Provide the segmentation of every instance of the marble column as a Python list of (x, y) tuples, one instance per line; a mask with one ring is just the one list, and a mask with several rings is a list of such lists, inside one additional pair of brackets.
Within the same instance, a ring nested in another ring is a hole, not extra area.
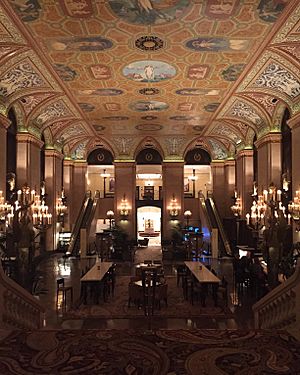
[[(288, 187), (292, 189), (292, 197), (296, 196), (296, 191), (300, 189), (300, 175), (299, 171), (300, 149), (300, 114), (297, 115), (299, 116), (295, 116), (288, 120), (288, 124), (292, 130), (292, 186)], [(293, 224), (293, 242), (300, 242), (300, 232), (295, 232), (295, 224)]]
[(18, 133), (16, 138), (17, 142), (16, 174), (17, 189), (20, 189), (26, 182), (30, 188), (38, 191), (40, 186), (41, 181), (40, 172), (40, 152), (43, 145), (42, 141), (36, 137), (28, 133)]
[(224, 199), (227, 194), (227, 189), (225, 177), (225, 162), (223, 161), (212, 161), (211, 164), (212, 183), (213, 191), (213, 196), (216, 206), (221, 217), (224, 217), (227, 209), (226, 205), (228, 204), (227, 199)]
[[(183, 227), (184, 225), (184, 162), (183, 161), (164, 161), (162, 165), (162, 181), (163, 199), (162, 222), (162, 239), (171, 239), (172, 234), (172, 230), (177, 223), (180, 223)], [(170, 216), (168, 207), (169, 207), (173, 197), (174, 196), (177, 202), (179, 208), (179, 212), (178, 216), (176, 220), (172, 220)]]
[(258, 190), (260, 192), (268, 187), (272, 181), (276, 186), (276, 187), (281, 188), (282, 165), (281, 164), (281, 139), (282, 137), (280, 133), (271, 133), (254, 142), (257, 148), (258, 168), (257, 178)]
[(78, 160), (74, 162), (73, 170), (72, 191), (70, 195), (69, 193), (69, 198), (72, 203), (72, 207), (70, 219), (70, 222), (74, 225), (76, 221), (80, 211), (86, 193), (87, 187), (86, 177), (87, 177), (87, 162)]
[(4, 198), (6, 199), (6, 179), (7, 169), (6, 171), (7, 165), (7, 128), (8, 128), (10, 124), (10, 120), (4, 116), (0, 114), (0, 137), (1, 141), (0, 154), (0, 189), (3, 193)]
[(253, 160), (253, 150), (242, 150), (237, 154), (236, 159), (236, 185), (238, 193), (241, 199), (242, 211), (241, 216), (245, 217), (246, 213), (249, 212), (252, 205), (253, 182), (254, 175)]
[(225, 194), (224, 198), (225, 202), (225, 216), (228, 217), (232, 217), (232, 214), (231, 207), (234, 203), (234, 200), (231, 198), (234, 197), (234, 192), (236, 185), (236, 181), (235, 164), (236, 164), (235, 160), (226, 160), (224, 164), (225, 186)]
[(64, 229), (67, 231), (71, 231), (71, 229), (74, 224), (76, 219), (74, 219), (73, 214), (73, 196), (72, 192), (74, 180), (73, 178), (74, 170), (74, 161), (72, 160), (64, 160), (63, 163), (63, 185), (65, 193), (65, 195), (67, 199), (67, 214), (65, 215), (64, 224)]
[[(114, 210), (116, 223), (122, 227), (129, 235), (129, 239), (135, 239), (137, 235), (136, 232), (136, 206), (135, 202), (136, 180), (136, 166), (135, 161), (122, 161), (114, 162), (115, 180)], [(120, 209), (124, 195), (129, 209), (127, 218), (120, 215)]]
[(47, 230), (46, 239), (46, 250), (49, 251), (57, 249), (58, 240), (58, 236), (60, 229), (60, 225), (57, 220), (56, 207), (57, 198), (61, 195), (62, 185), (62, 166), (63, 154), (55, 150), (45, 150), (45, 174), (46, 196), (46, 203), (49, 208), (49, 212), (52, 213), (52, 226)]

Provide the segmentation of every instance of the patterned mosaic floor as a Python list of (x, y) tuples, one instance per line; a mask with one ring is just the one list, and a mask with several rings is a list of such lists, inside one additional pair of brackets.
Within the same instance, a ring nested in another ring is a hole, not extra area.
[(82, 330), (78, 331), (62, 330), (47, 330), (34, 332), (14, 331), (0, 342), (0, 374), (64, 374), (141, 375), (188, 375), (255, 374), (300, 374), (300, 343), (284, 332), (229, 331), (203, 330), (161, 330), (154, 332), (148, 332), (128, 330)]

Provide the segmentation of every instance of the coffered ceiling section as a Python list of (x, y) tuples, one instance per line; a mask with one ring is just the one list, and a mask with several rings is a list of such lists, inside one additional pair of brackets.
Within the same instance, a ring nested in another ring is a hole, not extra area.
[[(198, 137), (208, 137), (206, 141), (216, 150), (225, 148), (229, 150), (238, 144), (246, 144), (250, 135), (264, 133), (272, 128), (272, 119), (278, 104), (285, 102), (293, 114), (298, 111), (300, 90), (299, 71), (299, 2), (293, 0), (64, 0), (2, 0), (4, 7), (2, 18), (10, 16), (14, 23), (2, 23), (2, 28), (10, 28), (11, 41), (8, 37), (3, 38), (2, 55), (21, 56), (12, 69), (5, 65), (0, 68), (1, 75), (0, 92), (10, 103), (22, 96), (24, 111), (28, 111), (28, 105), (41, 100), (48, 104), (30, 114), (30, 120), (39, 130), (52, 126), (51, 135), (63, 143), (77, 136), (78, 140), (91, 135), (108, 140), (116, 149), (129, 148), (145, 136), (156, 135), (161, 138), (167, 153), (171, 150), (174, 138), (178, 149), (184, 150), (187, 144)], [(40, 68), (46, 66), (47, 73)], [(30, 58), (33, 50), (35, 55)]]

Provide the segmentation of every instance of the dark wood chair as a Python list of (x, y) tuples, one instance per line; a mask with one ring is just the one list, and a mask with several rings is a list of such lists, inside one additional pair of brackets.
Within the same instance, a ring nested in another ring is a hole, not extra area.
[(64, 278), (59, 278), (61, 279), (57, 279), (56, 299), (56, 308), (58, 305), (59, 294), (62, 294), (62, 303), (63, 307), (66, 307), (67, 303), (67, 292), (70, 292), (71, 302), (72, 305), (73, 303), (73, 287), (71, 286), (65, 286), (65, 282)]

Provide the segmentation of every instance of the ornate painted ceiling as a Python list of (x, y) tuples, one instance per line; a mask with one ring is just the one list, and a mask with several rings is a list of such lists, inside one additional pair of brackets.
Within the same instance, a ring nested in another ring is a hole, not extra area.
[(39, 136), (43, 133), (48, 147), (62, 148), (66, 156), (84, 160), (88, 151), (100, 145), (110, 150), (117, 159), (131, 159), (143, 145), (152, 145), (162, 152), (164, 159), (181, 159), (187, 149), (196, 145), (208, 150), (214, 159), (225, 159), (233, 155), (240, 148), (251, 147), (254, 137), (279, 130), (283, 111), (288, 108), (292, 118), (300, 111), (300, 4), (297, 0), (63, 0), (2, 0), (0, 8), (0, 111), (6, 115), (12, 106), (15, 110), (20, 131), (29, 131)]

